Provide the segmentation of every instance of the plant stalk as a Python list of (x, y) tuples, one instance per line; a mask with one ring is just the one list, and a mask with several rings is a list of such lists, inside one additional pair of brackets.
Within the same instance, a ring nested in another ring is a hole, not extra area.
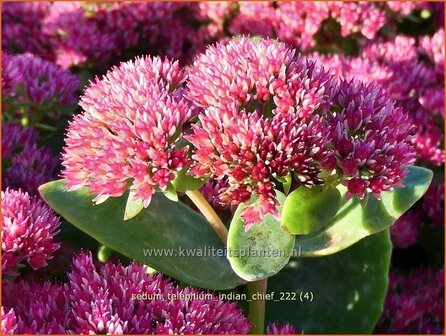
[[(264, 334), (265, 314), (265, 302), (264, 298), (267, 288), (267, 279), (263, 279), (261, 280), (247, 283), (246, 287), (248, 292), (249, 302), (249, 318), (253, 326), (252, 330), (249, 332), (252, 334)], [(226, 246), (227, 242), (228, 230), (217, 214), (198, 189), (193, 191), (187, 191), (186, 194), (197, 207), (205, 218), (206, 218), (221, 240)], [(256, 296), (260, 296), (261, 299), (252, 300)]]
[[(263, 279), (254, 282), (250, 282), (247, 284), (248, 296), (249, 301), (249, 305), (248, 309), (250, 322), (254, 325), (250, 332), (252, 334), (264, 334), (265, 322), (265, 302), (264, 298), (266, 293), (267, 287), (267, 279)], [(260, 296), (261, 300), (254, 300), (255, 296)]]
[(199, 190), (194, 190), (192, 191), (187, 191), (186, 194), (197, 207), (203, 215), (208, 221), (217, 234), (225, 246), (227, 242), (228, 231), (224, 224), (211, 206), (200, 192)]

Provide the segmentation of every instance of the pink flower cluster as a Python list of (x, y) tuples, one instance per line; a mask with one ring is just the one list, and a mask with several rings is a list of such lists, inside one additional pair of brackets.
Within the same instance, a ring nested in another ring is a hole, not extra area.
[(271, 40), (242, 38), (232, 40), (226, 45), (210, 46), (206, 52), (198, 57), (189, 71), (187, 96), (198, 106), (204, 108), (204, 112), (199, 115), (200, 123), (192, 126), (194, 134), (185, 136), (194, 146), (192, 172), (195, 176), (219, 179), (228, 177), (229, 187), (220, 191), (221, 202), (234, 205), (248, 202), (253, 194), (259, 197), (259, 202), (246, 208), (243, 216), (248, 226), (260, 221), (267, 213), (277, 215), (273, 177), (279, 179), (293, 173), (298, 181), (306, 186), (324, 182), (316, 176), (324, 168), (330, 170), (336, 168), (349, 192), (362, 198), (367, 192), (379, 197), (381, 192), (399, 186), (406, 172), (403, 167), (414, 163), (414, 151), (410, 144), (411, 122), (402, 109), (394, 106), (389, 97), (375, 86), (344, 81), (338, 84), (324, 69), (294, 54), (293, 50), (283, 44)]
[[(396, 18), (386, 14), (387, 8), (384, 4), (363, 2), (309, 2), (301, 1), (253, 2), (249, 1), (205, 3), (183, 2), (137, 2), (93, 4), (86, 2), (67, 2), (55, 1), (36, 4), (6, 3), (3, 10), (3, 48), (11, 53), (31, 52), (65, 67), (87, 64), (97, 66), (104, 71), (104, 67), (127, 60), (135, 55), (150, 53), (179, 59), (184, 62), (188, 62), (208, 44), (220, 40), (239, 34), (259, 35), (265, 37), (276, 37), (302, 50), (309, 50), (317, 46), (318, 34), (327, 35), (328, 40), (340, 37), (350, 37), (369, 40), (375, 38), (384, 25)], [(438, 10), (428, 3), (414, 5), (391, 2), (389, 8), (406, 16), (414, 7), (427, 8), (434, 14)], [(331, 28), (327, 30), (327, 23), (331, 21), (336, 22), (336, 32)]]
[(390, 229), (392, 242), (395, 247), (402, 248), (406, 248), (414, 245), (418, 242), (420, 231), (423, 226), (424, 222), (424, 217), (422, 213), (418, 209), (409, 211), (405, 213), (392, 225)]
[(421, 267), (407, 275), (401, 275), (394, 273), (390, 273), (390, 284), (384, 307), (384, 313), (377, 328), (377, 333), (413, 334), (440, 334), (443, 332), (444, 318), (444, 270), (442, 269), (437, 271), (426, 267)]
[(2, 184), (3, 188), (10, 187), (10, 188), (21, 189), (31, 194), (36, 194), (38, 187), (42, 184), (51, 180), (55, 177), (59, 161), (49, 149), (37, 146), (38, 133), (32, 128), (23, 129), (20, 125), (12, 123), (4, 123), (2, 126), (2, 161), (3, 165), (2, 180)]
[(412, 125), (408, 116), (401, 108), (395, 107), (388, 95), (372, 84), (354, 83), (343, 80), (340, 85), (340, 89), (332, 102), (333, 106), (332, 113), (327, 116), (337, 165), (342, 171), (344, 182), (348, 189), (348, 194), (357, 195), (361, 198), (368, 192), (379, 198), (381, 192), (401, 186), (401, 181), (406, 173), (405, 166), (412, 165), (415, 160), (415, 153), (410, 143), (412, 129)]
[(340, 33), (343, 38), (350, 35), (359, 33), (367, 39), (371, 39), (375, 37), (378, 31), (386, 22), (386, 16), (383, 10), (374, 4), (363, 2), (338, 2), (334, 1), (320, 2), (291, 1), (279, 1), (275, 3), (269, 2), (239, 2), (237, 12), (229, 21), (229, 31), (233, 34), (250, 34), (268, 37), (276, 36), (282, 40), (302, 50), (307, 50), (315, 47), (316, 34), (324, 29), (323, 27), (330, 18), (340, 24)]
[(60, 248), (60, 244), (54, 241), (54, 237), (58, 232), (60, 223), (59, 219), (55, 214), (43, 201), (36, 197), (32, 197), (28, 194), (19, 190), (7, 189), (2, 195), (2, 272), (15, 274), (15, 269), (18, 263), (25, 261), (34, 269), (45, 267), (55, 251)]
[(176, 172), (189, 166), (187, 147), (178, 147), (190, 119), (199, 112), (199, 123), (192, 125), (192, 133), (188, 132), (183, 137), (194, 146), (191, 158), (191, 174), (197, 177), (213, 178), (217, 180), (227, 179), (229, 185), (219, 191), (219, 201), (227, 206), (248, 202), (252, 195), (258, 196), (258, 201), (245, 209), (243, 215), (248, 228), (268, 214), (278, 215), (275, 189), (277, 181), (291, 176), (300, 184), (310, 186), (324, 182), (318, 176), (322, 169), (335, 170), (352, 195), (362, 197), (371, 192), (378, 198), (381, 192), (399, 186), (406, 172), (403, 167), (414, 162), (414, 152), (410, 143), (411, 123), (400, 107), (395, 107), (388, 96), (375, 86), (343, 81), (339, 83), (323, 68), (299, 56), (285, 44), (267, 39), (254, 40), (245, 37), (231, 40), (227, 45), (218, 44), (208, 48), (188, 70), (187, 87), (183, 87), (186, 76), (177, 64), (158, 58), (137, 58), (135, 62), (123, 63), (89, 86), (81, 100), (84, 113), (75, 117), (68, 130), (63, 164), (65, 168), (63, 174), (71, 190), (86, 186), (96, 195), (96, 202), (111, 196), (121, 196), (129, 186), (136, 198), (148, 206), (155, 190), (164, 191), (176, 176)]
[(224, 204), (233, 205), (248, 202), (253, 194), (259, 196), (258, 202), (248, 207), (243, 216), (249, 226), (259, 221), (268, 213), (277, 214), (274, 184), (270, 181), (270, 177), (280, 178), (294, 172), (301, 183), (311, 185), (320, 182), (317, 175), (320, 170), (317, 163), (325, 160), (328, 155), (323, 148), (324, 138), (321, 119), (317, 116), (313, 116), (309, 112), (325, 104), (332, 91), (328, 73), (311, 63), (307, 63), (295, 56), (293, 51), (284, 44), (269, 40), (253, 41), (247, 38), (233, 40), (225, 46), (221, 45), (212, 46), (195, 61), (189, 72), (188, 89), (188, 97), (198, 106), (205, 108), (204, 112), (199, 116), (201, 124), (193, 125), (193, 134), (185, 136), (194, 146), (192, 173), (200, 177), (212, 177), (218, 180), (228, 177), (229, 187), (220, 190), (220, 199)]
[(271, 325), (267, 326), (266, 330), (266, 334), (277, 335), (281, 335), (279, 334), (286, 335), (292, 335), (297, 334), (296, 329), (291, 325), (286, 323), (284, 324), (272, 323)]
[[(444, 30), (440, 30), (431, 38), (422, 38), (422, 47), (416, 48), (416, 41), (412, 38), (398, 36), (394, 39), (389, 41), (376, 40), (365, 48), (359, 57), (345, 57), (341, 55), (323, 56), (316, 54), (311, 56), (333, 70), (338, 77), (342, 78), (375, 83), (382, 86), (396, 102), (397, 106), (402, 108), (409, 113), (415, 125), (415, 135), (411, 140), (417, 150), (417, 158), (427, 163), (439, 166), (444, 162), (443, 135), (442, 127), (437, 120), (439, 118), (443, 119), (444, 111)], [(430, 58), (430, 64), (419, 60), (423, 55)]]
[[(25, 117), (29, 119), (28, 123), (34, 124), (41, 121), (42, 118), (47, 117), (53, 120), (62, 114), (74, 110), (73, 104), (77, 103), (78, 96), (76, 92), (80, 85), (80, 79), (76, 76), (54, 64), (31, 54), (23, 54), (13, 56), (3, 55), (2, 59), (8, 61), (2, 65), (3, 75), (5, 79), (2, 83), (2, 91), (4, 95), (2, 101), (2, 109), (12, 118)], [(68, 107), (70, 111), (66, 111)]]
[(56, 58), (56, 63), (64, 67), (69, 67), (75, 65), (81, 65), (86, 62), (94, 65), (107, 66), (137, 54), (154, 53), (184, 60), (188, 59), (207, 42), (222, 34), (222, 24), (212, 23), (213, 18), (207, 15), (207, 11), (211, 15), (218, 11), (217, 4), (202, 5), (197, 3), (165, 2), (134, 2), (101, 4), (84, 2), (60, 2), (56, 1), (49, 6), (48, 12), (42, 21), (42, 32), (49, 40)]
[(2, 5), (2, 50), (12, 54), (28, 52), (41, 56), (46, 59), (52, 60), (53, 56), (50, 44), (48, 43), (48, 39), (42, 31), (42, 20), (48, 14), (51, 4), (50, 2), (9, 2)]
[[(3, 281), (2, 334), (8, 331), (15, 333), (78, 334), (246, 334), (252, 327), (235, 303), (221, 301), (214, 294), (187, 287), (182, 289), (161, 275), (147, 275), (145, 267), (132, 263), (126, 267), (119, 263), (115, 264), (111, 262), (98, 266), (93, 263), (91, 254), (85, 252), (73, 257), (72, 270), (68, 275), (68, 282), (64, 285), (45, 283), (41, 285), (33, 282), (29, 283), (22, 281), (15, 282)], [(139, 300), (134, 296), (145, 293), (151, 299)]]
[(97, 196), (96, 201), (111, 196), (121, 196), (128, 187), (135, 192), (135, 199), (143, 201), (145, 208), (150, 204), (151, 197), (156, 190), (165, 190), (170, 182), (176, 177), (176, 173), (187, 166), (187, 147), (178, 147), (183, 125), (196, 113), (194, 109), (184, 97), (182, 84), (186, 77), (177, 62), (172, 62), (158, 58), (141, 57), (110, 70), (105, 77), (90, 84), (83, 96), (80, 103), (84, 110), (82, 114), (76, 115), (68, 128), (65, 151), (63, 155), (63, 164), (65, 168), (62, 174), (71, 190), (86, 186)]

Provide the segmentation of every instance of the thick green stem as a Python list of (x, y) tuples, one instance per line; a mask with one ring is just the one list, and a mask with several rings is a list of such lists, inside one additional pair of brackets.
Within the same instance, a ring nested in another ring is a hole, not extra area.
[(264, 298), (267, 290), (267, 279), (263, 279), (258, 281), (252, 282), (247, 283), (248, 299), (250, 299), (248, 309), (250, 322), (254, 325), (250, 332), (252, 334), (264, 334), (265, 322), (265, 302)]
[(192, 191), (187, 191), (186, 194), (197, 207), (203, 215), (208, 221), (219, 237), (226, 246), (227, 241), (228, 231), (224, 224), (211, 206), (200, 192), (199, 190), (194, 190)]

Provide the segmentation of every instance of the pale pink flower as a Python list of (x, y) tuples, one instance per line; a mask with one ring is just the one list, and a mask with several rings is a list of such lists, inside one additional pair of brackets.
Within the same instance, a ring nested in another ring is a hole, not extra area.
[(84, 93), (80, 103), (85, 111), (75, 117), (68, 129), (63, 157), (64, 169), (62, 173), (71, 191), (86, 186), (97, 198), (110, 196), (117, 197), (122, 195), (128, 187), (135, 192), (135, 199), (141, 200), (146, 208), (149, 204), (152, 196), (156, 189), (165, 190), (170, 182), (176, 177), (176, 173), (187, 166), (187, 147), (177, 148), (177, 144), (182, 135), (181, 128), (195, 112), (183, 95), (182, 83), (185, 78), (177, 62), (172, 62), (158, 58), (143, 57), (122, 64), (108, 72), (106, 76), (91, 83)]

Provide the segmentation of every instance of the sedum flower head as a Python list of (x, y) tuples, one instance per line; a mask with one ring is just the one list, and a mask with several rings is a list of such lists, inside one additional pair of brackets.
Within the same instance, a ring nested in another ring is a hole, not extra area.
[(390, 273), (389, 289), (387, 295), (384, 306), (384, 311), (377, 327), (377, 332), (382, 333), (407, 334), (413, 333), (426, 334), (442, 334), (444, 327), (444, 269), (437, 270), (425, 267), (419, 267), (407, 275), (401, 275), (394, 272)]
[(17, 334), (18, 332), (17, 319), (15, 314), (14, 309), (5, 309), (2, 305), (1, 310), (1, 333), (2, 335), (6, 335)]
[(194, 146), (192, 173), (197, 176), (212, 177), (219, 181), (227, 176), (229, 187), (220, 189), (220, 202), (229, 205), (236, 205), (249, 202), (252, 195), (258, 196), (258, 201), (245, 209), (242, 216), (245, 220), (248, 228), (269, 213), (278, 216), (273, 178), (283, 178), (293, 173), (302, 184), (311, 185), (320, 182), (317, 176), (321, 169), (319, 163), (327, 159), (328, 153), (323, 147), (326, 140), (326, 132), (322, 127), (322, 120), (311, 112), (326, 106), (334, 90), (329, 73), (310, 62), (295, 55), (295, 52), (284, 44), (270, 39), (251, 39), (244, 37), (232, 40), (226, 45), (210, 46), (205, 53), (198, 57), (189, 72), (188, 96), (196, 105), (206, 109), (199, 115), (200, 123), (193, 126), (193, 134), (185, 136)]
[(211, 46), (203, 53), (197, 57), (189, 72), (188, 85), (188, 96), (196, 105), (204, 108), (211, 107), (230, 107), (235, 110), (245, 108), (252, 110), (259, 109), (259, 104), (264, 104), (268, 102), (277, 106), (278, 111), (291, 112), (296, 112), (297, 107), (302, 107), (301, 113), (305, 113), (309, 109), (315, 109), (326, 103), (332, 93), (333, 89), (329, 73), (312, 62), (308, 62), (296, 55), (295, 50), (282, 43), (269, 39), (261, 39), (242, 37), (237, 39), (233, 39), (226, 45), (218, 44)]
[[(181, 289), (171, 281), (160, 274), (148, 275), (144, 266), (140, 266), (133, 262), (128, 266), (117, 263), (108, 262), (100, 265), (93, 263), (91, 252), (81, 252), (73, 258), (71, 271), (68, 275), (68, 282), (64, 284), (37, 283), (21, 281), (15, 282), (7, 281), (3, 282), (2, 315), (6, 317), (2, 323), (3, 330), (13, 330), (17, 333), (72, 334), (246, 334), (252, 326), (235, 303), (223, 302), (214, 294), (189, 287)], [(143, 295), (141, 301), (136, 295)]]
[(64, 170), (62, 174), (71, 190), (85, 186), (100, 197), (121, 196), (128, 187), (135, 192), (135, 198), (141, 200), (147, 208), (153, 194), (157, 188), (164, 190), (175, 177), (177, 172), (187, 165), (187, 148), (177, 148), (178, 141), (181, 137), (182, 127), (193, 115), (194, 110), (183, 96), (181, 85), (184, 79), (184, 75), (178, 64), (158, 58), (143, 57), (124, 63), (108, 72), (106, 76), (91, 83), (84, 93), (80, 103), (84, 111), (75, 117), (68, 129), (63, 157)]
[(281, 324), (275, 322), (267, 326), (266, 330), (266, 334), (277, 335), (281, 335), (279, 334), (286, 335), (292, 335), (297, 334), (296, 329), (291, 325), (287, 323)]
[(407, 173), (404, 167), (413, 164), (415, 160), (415, 152), (413, 147), (410, 143), (413, 126), (409, 117), (401, 108), (397, 108), (387, 95), (375, 85), (343, 80), (340, 85), (340, 89), (334, 98), (332, 107), (328, 115), (328, 122), (336, 165), (342, 174), (343, 184), (347, 186), (349, 195), (356, 195), (360, 198), (364, 197), (366, 193), (371, 193), (379, 198), (381, 192), (401, 186), (401, 181)]
[(406, 248), (415, 245), (418, 241), (420, 231), (423, 225), (423, 214), (419, 211), (415, 209), (405, 213), (391, 226), (390, 230), (392, 242), (396, 247), (401, 248)]
[(46, 282), (42, 284), (35, 282), (28, 282), (23, 279), (18, 281), (4, 281), (2, 285), (2, 304), (6, 307), (5, 310), (13, 311), (16, 318), (15, 330), (14, 334), (65, 334), (65, 320), (68, 313), (65, 304), (66, 300), (62, 285)]
[(2, 193), (2, 258), (6, 258), (9, 262), (1, 266), (8, 266), (1, 271), (6, 272), (12, 271), (18, 262), (25, 260), (34, 269), (42, 268), (47, 265), (47, 260), (51, 259), (53, 254), (61, 245), (54, 241), (54, 237), (58, 232), (60, 221), (56, 214), (37, 197), (30, 197), (26, 192), (8, 189)]
[(10, 77), (19, 76), (4, 97), (2, 107), (8, 114), (9, 118), (17, 118), (18, 116), (27, 118), (29, 124), (34, 124), (39, 122), (46, 116), (51, 117), (51, 121), (62, 114), (74, 109), (73, 104), (77, 103), (77, 94), (76, 92), (80, 85), (80, 79), (66, 70), (61, 68), (53, 63), (42, 59), (31, 54), (23, 54), (19, 55), (11, 56), (4, 70), (5, 74)]
[(310, 123), (304, 123), (294, 114), (281, 114), (269, 119), (264, 119), (256, 113), (249, 114), (244, 112), (233, 114), (229, 111), (209, 107), (200, 117), (201, 126), (193, 125), (193, 134), (186, 137), (196, 148), (192, 157), (194, 161), (192, 173), (197, 176), (212, 176), (218, 180), (228, 177), (229, 186), (221, 189), (219, 197), (221, 202), (228, 205), (236, 205), (249, 202), (252, 195), (258, 196), (258, 201), (246, 208), (242, 216), (245, 220), (248, 228), (253, 224), (262, 220), (265, 215), (270, 213), (278, 217), (276, 198), (272, 178), (284, 177), (293, 173), (302, 184), (311, 185), (320, 182), (317, 175), (320, 171), (319, 162), (325, 159), (327, 153), (323, 150), (324, 140), (320, 118), (315, 117)]
[(38, 187), (54, 178), (59, 161), (52, 153), (49, 149), (37, 146), (37, 132), (31, 127), (24, 129), (18, 124), (7, 122), (2, 125), (2, 151), (3, 167), (2, 182), (3, 188), (9, 187), (16, 189), (21, 189), (31, 194), (36, 194)]
[(311, 61), (301, 58), (285, 45), (269, 39), (250, 39), (244, 38), (233, 40), (226, 45), (215, 45), (199, 56), (190, 70), (188, 86), (188, 97), (198, 106), (204, 108), (204, 112), (199, 115), (200, 123), (193, 126), (193, 133), (186, 138), (194, 145), (192, 174), (219, 179), (228, 178), (229, 186), (220, 190), (220, 201), (232, 205), (248, 202), (253, 194), (258, 197), (258, 202), (247, 207), (242, 216), (245, 220), (248, 228), (269, 213), (277, 216), (277, 203), (274, 190), (277, 182), (292, 174), (300, 184), (309, 186), (324, 182), (317, 177), (322, 168), (331, 171), (334, 167), (349, 191), (348, 196), (356, 195), (362, 199), (367, 192), (379, 197), (381, 192), (399, 186), (406, 173), (404, 166), (412, 164), (414, 160), (414, 150), (410, 144), (412, 128), (411, 121), (401, 108), (395, 107), (390, 98), (375, 86), (355, 81), (343, 81), (338, 84), (328, 72)]

